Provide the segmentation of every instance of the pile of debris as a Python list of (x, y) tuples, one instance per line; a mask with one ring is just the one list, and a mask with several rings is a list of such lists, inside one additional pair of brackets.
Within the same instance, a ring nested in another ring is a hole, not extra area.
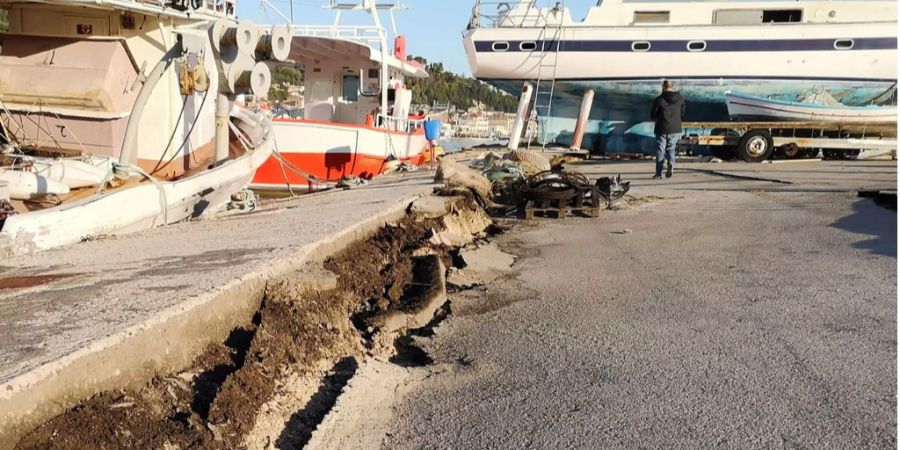
[(435, 191), (442, 195), (470, 195), (483, 207), (500, 216), (514, 212), (528, 220), (538, 214), (550, 213), (560, 219), (574, 213), (578, 213), (597, 218), (601, 209), (614, 206), (630, 190), (629, 182), (622, 182), (621, 178), (602, 178), (593, 183), (583, 174), (565, 169), (563, 160), (553, 162), (540, 153), (519, 148), (502, 155), (492, 152), (486, 152), (471, 160), (467, 166), (455, 161), (442, 160), (434, 181), (445, 185)]

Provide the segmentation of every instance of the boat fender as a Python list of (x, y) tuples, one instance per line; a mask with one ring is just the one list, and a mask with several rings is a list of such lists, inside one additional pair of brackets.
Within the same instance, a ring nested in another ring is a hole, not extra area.
[(402, 35), (398, 35), (395, 39), (394, 44), (394, 56), (401, 61), (406, 61), (407, 57), (407, 44), (406, 37)]
[(81, 161), (68, 159), (61, 159), (35, 158), (33, 161), (33, 171), (49, 180), (61, 183), (72, 189), (94, 186), (101, 184), (107, 175), (108, 169), (104, 167), (98, 167)]
[(49, 195), (62, 195), (67, 194), (71, 191), (65, 184), (50, 180), (38, 174), (5, 169), (0, 169), (0, 181), (6, 181), (9, 185), (9, 194), (12, 199), (21, 200), (30, 200), (39, 199)]

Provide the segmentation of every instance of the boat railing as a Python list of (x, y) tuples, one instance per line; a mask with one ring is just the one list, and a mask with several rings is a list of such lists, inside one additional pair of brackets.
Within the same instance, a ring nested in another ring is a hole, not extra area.
[(375, 26), (334, 25), (333, 25), (292, 25), (294, 36), (335, 38), (358, 42), (370, 46), (377, 47), (381, 41), (381, 37), (386, 30)]
[(556, 2), (555, 6), (548, 8), (539, 8), (536, 0), (507, 1), (485, 0), (478, 0), (472, 10), (472, 15), (468, 28), (509, 28), (532, 27), (543, 27), (548, 25), (548, 20), (552, 25), (563, 19), (558, 15), (562, 10), (561, 2)]
[(412, 133), (424, 126), (424, 119), (413, 119), (390, 116), (383, 114), (378, 114), (377, 119), (377, 125), (382, 128), (392, 131)]
[(197, 12), (204, 17), (214, 16), (219, 17), (234, 17), (236, 9), (236, 0), (205, 0), (198, 4), (199, 8), (193, 9), (190, 5), (190, 1), (184, 0), (185, 9), (173, 7), (174, 2), (170, 0), (71, 0), (72, 3), (81, 3), (93, 5), (107, 5), (120, 10), (160, 14), (184, 17), (190, 17)]

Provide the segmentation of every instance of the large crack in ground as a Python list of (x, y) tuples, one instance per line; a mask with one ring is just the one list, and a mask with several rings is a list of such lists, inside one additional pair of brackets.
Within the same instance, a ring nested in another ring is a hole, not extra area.
[[(458, 245), (449, 245), (434, 236), (448, 230), (458, 233), (481, 234), (492, 223), (470, 198), (453, 198), (446, 214), (409, 214), (394, 224), (385, 226), (369, 238), (356, 242), (325, 261), (324, 267), (338, 276), (333, 289), (311, 289), (308, 282), (288, 276), (268, 284), (265, 296), (252, 323), (235, 328), (225, 342), (210, 345), (188, 370), (151, 380), (142, 389), (101, 392), (27, 433), (16, 446), (21, 449), (146, 448), (190, 448), (219, 449), (244, 447), (262, 409), (293, 374), (316, 371), (318, 367), (329, 367), (314, 395), (287, 419), (282, 433), (273, 444), (281, 448), (301, 448), (331, 408), (363, 357), (378, 356), (407, 367), (428, 364), (431, 358), (413, 343), (412, 335), (425, 334), (449, 313), (448, 304), (439, 309), (427, 303), (438, 297), (434, 285), (439, 282), (443, 293), (444, 271), (459, 262)], [(391, 315), (423, 316), (388, 329)]]

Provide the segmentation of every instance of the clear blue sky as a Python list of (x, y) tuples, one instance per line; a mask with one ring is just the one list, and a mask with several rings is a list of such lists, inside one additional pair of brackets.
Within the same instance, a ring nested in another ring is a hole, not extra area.
[[(410, 9), (396, 13), (398, 30), (408, 38), (408, 54), (426, 57), (430, 61), (440, 61), (451, 71), (470, 76), (469, 69), (462, 43), (462, 33), (468, 23), (475, 0), (403, 0)], [(298, 24), (329, 24), (333, 22), (334, 11), (322, 9), (321, 5), (327, 4), (327, 0), (293, 0), (294, 22)], [(238, 0), (238, 14), (240, 18), (249, 19), (257, 23), (283, 23), (277, 14), (261, 12), (259, 0)], [(577, 19), (583, 18), (589, 6), (596, 4), (598, 0), (566, 0), (566, 5)], [(368, 15), (357, 12), (345, 13), (345, 23), (370, 23)], [(291, 3), (289, 0), (269, 0), (288, 16)], [(384, 25), (390, 28), (387, 15), (383, 15)], [(348, 3), (354, 0), (339, 0), (343, 3)], [(539, 0), (539, 4), (544, 4), (545, 0)]]

